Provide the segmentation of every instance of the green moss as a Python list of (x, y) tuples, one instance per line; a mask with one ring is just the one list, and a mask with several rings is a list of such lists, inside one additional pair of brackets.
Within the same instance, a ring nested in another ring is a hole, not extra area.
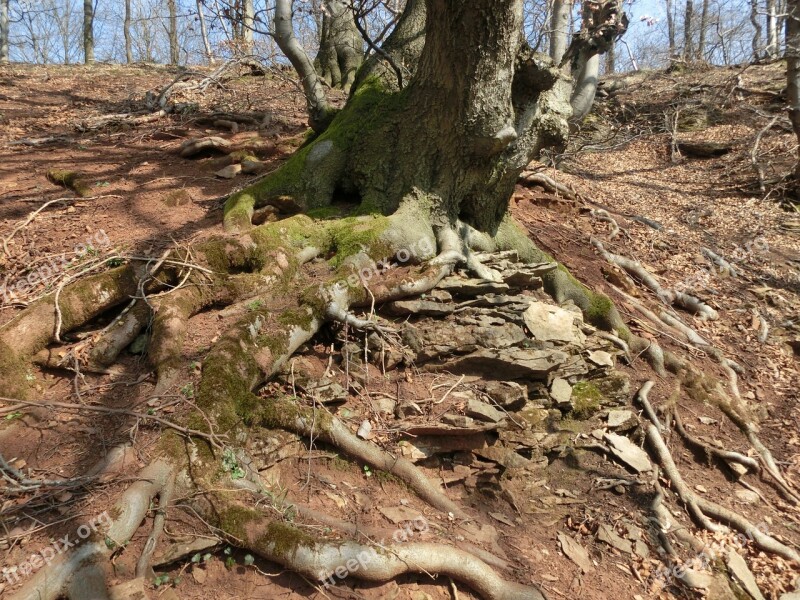
[(257, 522), (263, 518), (262, 514), (255, 510), (237, 505), (231, 504), (226, 509), (221, 512), (218, 522), (218, 527), (227, 534), (239, 540), (243, 541), (248, 539), (247, 525), (253, 522)]
[(289, 559), (294, 556), (298, 548), (303, 547), (314, 549), (317, 543), (317, 539), (298, 528), (283, 522), (271, 522), (267, 528), (267, 532), (257, 540), (255, 546), (264, 550), (267, 555), (271, 554), (279, 558)]
[(338, 267), (349, 257), (364, 251), (376, 261), (387, 256), (391, 249), (389, 245), (381, 241), (381, 237), (390, 225), (390, 220), (386, 217), (378, 215), (364, 217), (350, 217), (332, 222), (329, 230), (332, 241), (332, 249), (335, 253), (334, 257), (331, 262), (333, 267)]
[(30, 386), (26, 378), (28, 367), (27, 363), (23, 360), (10, 348), (0, 340), (0, 379), (3, 383), (3, 394), (8, 397), (22, 399), (27, 399), (30, 392)]
[(69, 189), (76, 193), (79, 197), (84, 197), (89, 196), (91, 191), (90, 186), (86, 183), (81, 174), (75, 171), (63, 170), (49, 170), (46, 175), (48, 180), (52, 183)]
[(252, 253), (239, 242), (225, 236), (216, 236), (204, 241), (199, 245), (198, 250), (205, 258), (206, 263), (210, 269), (218, 273), (229, 273), (233, 271), (252, 270)]
[(335, 206), (330, 206), (326, 207), (323, 207), (310, 210), (306, 212), (306, 215), (314, 219), (321, 220), (334, 219), (342, 216), (342, 211), (341, 207)]
[(579, 420), (585, 420), (589, 418), (601, 408), (604, 396), (596, 385), (590, 382), (582, 381), (575, 384), (572, 389), (573, 408), (570, 414), (572, 418)]

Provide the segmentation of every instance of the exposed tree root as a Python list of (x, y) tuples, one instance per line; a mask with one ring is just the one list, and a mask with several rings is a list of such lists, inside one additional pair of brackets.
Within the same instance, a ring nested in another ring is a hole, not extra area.
[(727, 463), (738, 463), (751, 471), (756, 473), (760, 471), (760, 466), (757, 460), (737, 452), (722, 449), (710, 444), (705, 443), (688, 433), (683, 424), (679, 411), (676, 408), (672, 413), (676, 428), (682, 438), (692, 445), (703, 450), (709, 457), (713, 456)]
[(709, 319), (713, 320), (718, 318), (718, 313), (695, 296), (679, 291), (665, 288), (638, 262), (607, 251), (599, 240), (593, 239), (592, 243), (601, 255), (609, 262), (622, 268), (638, 279), (664, 302), (669, 305), (675, 304), (693, 313), (698, 314), (701, 319)]
[(155, 461), (140, 473), (141, 480), (129, 487), (112, 510), (115, 515), (106, 531), (91, 536), (74, 551), (60, 554), (47, 565), (34, 574), (22, 588), (10, 596), (10, 600), (53, 600), (65, 596), (72, 600), (82, 600), (88, 598), (99, 600), (109, 598), (106, 585), (107, 577), (101, 576), (97, 568), (101, 559), (109, 557), (115, 549), (126, 544), (131, 539), (149, 510), (151, 500), (161, 492), (174, 475), (173, 467), (162, 461)]
[[(773, 553), (800, 564), (800, 554), (764, 532), (739, 514), (695, 494), (684, 481), (661, 435), (661, 426), (657, 420), (646, 426), (646, 438), (658, 461), (678, 495), (697, 524), (710, 531), (720, 531), (720, 527), (710, 521), (711, 517), (729, 525), (741, 533), (751, 538), (756, 546), (765, 551)], [(637, 400), (645, 409), (646, 414), (655, 416), (655, 411), (649, 406), (648, 393), (652, 386), (643, 386), (637, 394)]]

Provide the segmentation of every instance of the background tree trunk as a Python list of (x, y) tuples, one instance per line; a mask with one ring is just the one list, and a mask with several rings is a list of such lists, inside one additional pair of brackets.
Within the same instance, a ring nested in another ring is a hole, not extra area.
[[(787, 92), (789, 108), (789, 115), (794, 132), (800, 143), (800, 0), (788, 0), (787, 7), (786, 48), (785, 54), (787, 62)], [(795, 174), (796, 184), (800, 184), (800, 154), (799, 154)]]
[(701, 61), (705, 61), (706, 36), (708, 25), (708, 17), (710, 0), (703, 0), (699, 30), (699, 37), (695, 55), (696, 60)]
[(180, 51), (178, 39), (177, 14), (177, 9), (176, 0), (167, 0), (167, 3), (169, 15), (168, 33), (169, 41), (170, 64), (175, 65), (179, 64), (180, 60)]
[(243, 52), (246, 54), (252, 54), (254, 51), (254, 19), (255, 13), (253, 0), (244, 0), (242, 28)]
[(0, 64), (4, 64), (9, 62), (9, 17), (8, 13), (9, 5), (9, 0), (0, 0)]
[(568, 35), (570, 28), (572, 12), (572, 0), (554, 0), (550, 29), (550, 56), (556, 64), (560, 63), (567, 47)]
[(325, 91), (319, 76), (308, 56), (296, 38), (294, 32), (292, 18), (292, 0), (276, 0), (275, 6), (274, 29), (274, 35), (276, 42), (284, 54), (289, 60), (300, 77), (306, 99), (310, 126), (317, 131), (323, 130), (330, 121), (332, 115)]
[(686, 0), (686, 5), (684, 19), (684, 40), (683, 57), (684, 61), (691, 61), (693, 57), (693, 0)]
[(364, 54), (363, 49), (364, 43), (355, 23), (353, 13), (349, 8), (346, 2), (339, 0), (325, 0), (322, 6), (323, 16), (319, 50), (314, 62), (315, 67), (320, 77), (331, 86), (349, 91), (355, 79), (355, 74), (362, 63)]
[(671, 63), (677, 56), (675, 23), (673, 0), (666, 0), (666, 11), (668, 35), (669, 58)]
[(133, 61), (132, 43), (131, 32), (131, 0), (125, 0), (125, 11), (124, 16), (123, 29), (125, 44), (125, 48), (126, 62), (130, 65)]
[(93, 0), (84, 0), (83, 27), (84, 61), (85, 64), (89, 65), (94, 64), (95, 60), (94, 51), (94, 9)]
[(213, 54), (209, 40), (203, 8), (202, 0), (196, 0), (196, 5), (202, 41), (207, 62), (210, 64), (214, 63)]
[(776, 4), (776, 0), (767, 0), (766, 6), (767, 12), (766, 16), (767, 38), (767, 42), (766, 53), (769, 58), (776, 58), (779, 52), (778, 33), (777, 24), (778, 26), (778, 20)]
[(753, 60), (757, 60), (761, 58), (762, 48), (762, 25), (758, 9), (759, 0), (751, 0), (750, 20), (754, 30), (752, 41), (752, 46)]
[(611, 46), (606, 53), (605, 62), (605, 73), (608, 74), (614, 73), (616, 69), (616, 46), (613, 42)]

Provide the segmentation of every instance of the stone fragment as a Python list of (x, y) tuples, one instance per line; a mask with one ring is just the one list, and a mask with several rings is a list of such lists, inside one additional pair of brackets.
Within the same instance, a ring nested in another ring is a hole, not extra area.
[(489, 380), (480, 383), (481, 389), (498, 405), (509, 411), (515, 411), (524, 407), (528, 399), (528, 388), (514, 382)]
[(510, 290), (510, 285), (500, 282), (494, 282), (482, 279), (468, 279), (453, 275), (444, 279), (436, 286), (440, 289), (456, 295), (473, 297), (483, 295), (489, 293), (504, 293)]
[(527, 379), (544, 380), (568, 358), (566, 353), (555, 350), (530, 350), (515, 348), (496, 350), (483, 349), (464, 356), (455, 358), (448, 362), (431, 370), (439, 370), (443, 369), (455, 374), (468, 373), (498, 379), (508, 380), (513, 379)]
[(609, 443), (612, 453), (623, 462), (638, 472), (646, 472), (652, 470), (652, 465), (646, 452), (629, 440), (627, 437), (611, 433), (607, 433), (602, 437)]
[(754, 576), (743, 557), (732, 549), (728, 549), (726, 557), (726, 563), (729, 570), (754, 600), (765, 600), (759, 589)]
[(487, 422), (496, 423), (504, 419), (506, 415), (490, 405), (477, 399), (473, 398), (468, 401), (465, 410), (466, 415), (481, 421)]
[(556, 405), (563, 406), (567, 406), (571, 405), (572, 393), (572, 387), (565, 379), (557, 378), (551, 383), (550, 395)]
[(582, 346), (585, 341), (585, 336), (575, 324), (576, 320), (580, 322), (582, 318), (574, 313), (554, 305), (541, 302), (532, 302), (523, 314), (524, 321), (533, 338), (538, 341), (549, 341), (567, 343)]

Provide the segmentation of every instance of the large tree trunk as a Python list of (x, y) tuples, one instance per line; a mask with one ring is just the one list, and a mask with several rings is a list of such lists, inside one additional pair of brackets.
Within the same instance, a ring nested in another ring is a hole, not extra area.
[(84, 0), (83, 33), (84, 57), (85, 64), (89, 65), (94, 64), (95, 60), (94, 51), (94, 7), (93, 0)]
[(607, 5), (597, 15), (584, 20), (588, 30), (578, 33), (562, 59), (571, 67), (562, 71), (544, 56), (532, 53), (520, 36), (523, 0), (477, 0), (468, 4), (451, 0), (432, 0), (409, 3), (398, 25), (384, 45), (384, 52), (397, 63), (416, 69), (404, 89), (399, 91), (397, 78), (382, 56), (373, 56), (362, 69), (348, 103), (324, 133), (290, 160), (280, 173), (265, 180), (254, 192), (230, 199), (225, 219), (230, 227), (247, 226), (252, 203), (260, 204), (275, 196), (290, 195), (305, 209), (327, 206), (339, 192), (358, 196), (366, 209), (392, 215), (410, 196), (422, 194), (435, 222), (452, 226), (462, 222), (493, 235), (499, 230), (519, 172), (544, 149), (562, 144), (568, 135), (573, 83), (570, 73), (580, 74), (588, 63), (599, 64), (596, 58), (623, 29), (621, 14)]
[(0, 64), (4, 64), (9, 62), (9, 15), (8, 17), (9, 0), (0, 0)]
[(322, 6), (323, 16), (319, 50), (314, 62), (315, 67), (321, 78), (330, 86), (349, 91), (355, 79), (356, 72), (363, 62), (363, 47), (364, 43), (355, 23), (353, 13), (349, 8), (346, 2), (339, 0), (326, 0)]
[(132, 43), (131, 30), (131, 0), (125, 0), (123, 29), (125, 44), (126, 63), (131, 64), (133, 61)]

